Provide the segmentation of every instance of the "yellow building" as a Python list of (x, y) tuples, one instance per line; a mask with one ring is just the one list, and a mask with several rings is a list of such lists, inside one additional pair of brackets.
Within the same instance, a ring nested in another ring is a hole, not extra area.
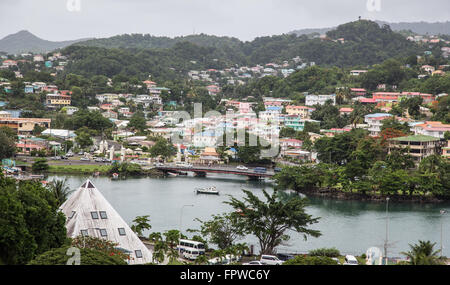
[(48, 94), (46, 97), (46, 105), (49, 107), (57, 107), (70, 106), (71, 104), (71, 97), (70, 95), (54, 94)]
[(18, 134), (27, 134), (31, 133), (36, 125), (38, 125), (45, 128), (49, 128), (50, 127), (51, 119), (43, 118), (0, 118), (0, 127), (5, 126), (17, 131)]
[(286, 112), (288, 115), (292, 115), (299, 116), (304, 119), (306, 119), (310, 117), (310, 113), (315, 109), (305, 106), (300, 106), (288, 105), (290, 106), (286, 106)]

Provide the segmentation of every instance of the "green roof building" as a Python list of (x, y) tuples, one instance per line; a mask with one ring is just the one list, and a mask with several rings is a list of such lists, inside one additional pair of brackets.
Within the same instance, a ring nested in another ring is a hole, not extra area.
[(389, 153), (396, 149), (401, 149), (405, 151), (405, 154), (411, 155), (416, 161), (418, 163), (424, 158), (434, 154), (440, 154), (442, 145), (439, 138), (423, 135), (411, 135), (413, 136), (408, 136), (393, 138), (389, 140)]

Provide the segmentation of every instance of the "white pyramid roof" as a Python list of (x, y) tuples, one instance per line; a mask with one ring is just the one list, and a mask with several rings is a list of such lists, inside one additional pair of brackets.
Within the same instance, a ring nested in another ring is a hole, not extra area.
[[(90, 180), (88, 180), (77, 190), (61, 205), (60, 209), (67, 217), (66, 225), (67, 231), (67, 235), (72, 238), (82, 235), (82, 231), (90, 236), (107, 239), (113, 242), (118, 243), (118, 247), (128, 250), (131, 258), (128, 264), (140, 264), (152, 262), (152, 254), (149, 250), (121, 217), (93, 184)], [(139, 250), (142, 256), (138, 258)], [(106, 232), (106, 236), (101, 236)]]

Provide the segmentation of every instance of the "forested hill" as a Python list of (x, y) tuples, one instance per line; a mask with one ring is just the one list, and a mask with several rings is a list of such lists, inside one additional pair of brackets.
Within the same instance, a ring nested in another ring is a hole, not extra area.
[[(255, 65), (292, 59), (297, 56), (320, 65), (344, 67), (365, 66), (383, 62), (387, 59), (405, 57), (416, 55), (421, 52), (419, 46), (407, 40), (401, 35), (392, 31), (388, 26), (381, 27), (375, 22), (362, 20), (342, 25), (327, 33), (327, 39), (310, 39), (305, 36), (287, 35), (289, 34), (257, 38), (250, 42), (242, 42), (234, 38), (199, 35), (172, 39), (165, 37), (155, 37), (144, 35), (124, 35), (111, 38), (78, 43), (64, 49), (63, 53), (76, 60), (67, 67), (67, 71), (88, 76), (99, 75), (113, 76), (119, 74), (133, 76), (143, 73), (150, 73), (154, 76), (169, 80), (175, 76), (185, 74), (188, 70), (221, 69), (235, 65)], [(336, 41), (343, 37), (345, 42)]]
[[(442, 22), (431, 23), (425, 22), (408, 22), (392, 23), (381, 21), (375, 21), (381, 26), (386, 24), (390, 26), (392, 30), (397, 32), (404, 31), (410, 31), (417, 34), (424, 35), (450, 35), (450, 21)], [(328, 28), (305, 29), (295, 30), (288, 34), (304, 35), (315, 34), (324, 34), (331, 30), (336, 29), (336, 27), (330, 27)]]
[(27, 52), (32, 52), (37, 53), (48, 52), (59, 48), (63, 48), (79, 41), (85, 41), (86, 39), (75, 40), (69, 41), (50, 41), (42, 39), (27, 31), (23, 30), (18, 32), (14, 34), (9, 35), (4, 38), (0, 40), (0, 51), (2, 51), (11, 54), (15, 54)]

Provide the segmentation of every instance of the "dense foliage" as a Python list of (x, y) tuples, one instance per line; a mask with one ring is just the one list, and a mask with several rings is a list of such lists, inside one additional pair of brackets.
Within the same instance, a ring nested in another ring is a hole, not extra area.
[(273, 254), (275, 248), (283, 242), (289, 240), (289, 236), (286, 232), (289, 230), (302, 234), (305, 240), (308, 236), (317, 237), (321, 235), (319, 231), (308, 228), (311, 225), (317, 223), (319, 218), (314, 218), (305, 212), (306, 202), (306, 198), (294, 197), (285, 201), (278, 198), (277, 190), (271, 196), (263, 189), (263, 193), (266, 201), (261, 200), (250, 191), (243, 190), (245, 197), (241, 201), (231, 196), (229, 201), (225, 202), (233, 207), (240, 215), (241, 219), (244, 224), (244, 232), (256, 236), (259, 242), (261, 254)]
[[(102, 251), (92, 249), (88, 248), (80, 248), (80, 265), (128, 265), (124, 260), (117, 256), (112, 256)], [(65, 246), (65, 247), (53, 249), (46, 252), (36, 257), (36, 258), (27, 264), (31, 265), (66, 265), (71, 256), (66, 254), (70, 248), (70, 246)]]
[(7, 264), (25, 264), (38, 255), (53, 248), (60, 247), (65, 243), (66, 239), (65, 216), (58, 209), (58, 203), (51, 192), (39, 183), (35, 182), (21, 182), (17, 185), (15, 180), (8, 178), (0, 177), (0, 219), (2, 222), (0, 229), (0, 263)]

